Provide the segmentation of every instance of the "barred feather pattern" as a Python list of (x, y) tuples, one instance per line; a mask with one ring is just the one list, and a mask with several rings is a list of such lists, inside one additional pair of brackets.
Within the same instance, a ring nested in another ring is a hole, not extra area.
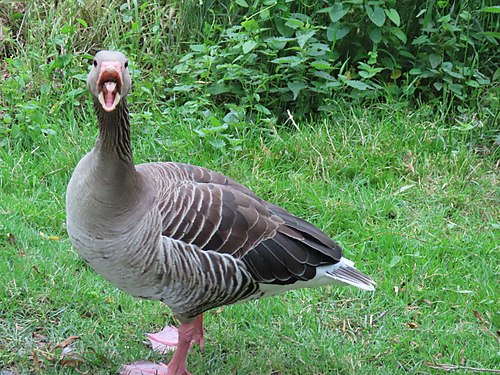
[(234, 303), (252, 296), (258, 297), (258, 285), (253, 279), (243, 263), (239, 260), (227, 254), (221, 254), (214, 251), (202, 251), (194, 245), (190, 245), (164, 236), (157, 265), (161, 268), (157, 271), (160, 276), (158, 293), (159, 299), (169, 306), (180, 319), (190, 319), (203, 312), (215, 307)]

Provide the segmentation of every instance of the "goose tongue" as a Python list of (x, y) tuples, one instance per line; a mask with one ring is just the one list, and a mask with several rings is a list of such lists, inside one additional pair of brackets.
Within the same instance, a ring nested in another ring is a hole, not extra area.
[(99, 76), (97, 82), (98, 99), (103, 108), (106, 112), (110, 112), (114, 111), (121, 98), (120, 92), (123, 82), (120, 62), (112, 61), (103, 61), (101, 64)]
[(104, 100), (107, 107), (112, 107), (115, 99), (116, 86), (117, 86), (116, 82), (108, 81), (104, 83), (103, 88)]

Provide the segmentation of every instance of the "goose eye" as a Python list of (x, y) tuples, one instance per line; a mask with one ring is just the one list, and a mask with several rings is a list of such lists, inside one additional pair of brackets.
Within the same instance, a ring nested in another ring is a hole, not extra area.
[(94, 58), (93, 62), (93, 66), (96, 67), (97, 67), (97, 62)]
[(124, 64), (124, 67), (127, 68), (128, 68), (128, 62), (127, 60)]

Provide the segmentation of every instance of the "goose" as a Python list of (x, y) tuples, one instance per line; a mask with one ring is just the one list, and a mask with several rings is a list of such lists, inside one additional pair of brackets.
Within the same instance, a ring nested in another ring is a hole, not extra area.
[(372, 292), (376, 282), (353, 267), (353, 262), (343, 257), (341, 247), (317, 227), (281, 208), (260, 198), (249, 189), (220, 173), (198, 166), (174, 162), (153, 162), (135, 165), (132, 156), (129, 113), (126, 99), (132, 85), (127, 56), (117, 51), (99, 51), (95, 56), (87, 81), (99, 127), (99, 134), (94, 147), (78, 162), (68, 184), (66, 199), (67, 231), (74, 249), (95, 271), (118, 288), (135, 297), (160, 301), (169, 307), (179, 322), (173, 357), (162, 373), (170, 375), (187, 375), (186, 362), (189, 349), (194, 342), (203, 347), (203, 313), (216, 307), (275, 295), (293, 289), (331, 285), (350, 285)]

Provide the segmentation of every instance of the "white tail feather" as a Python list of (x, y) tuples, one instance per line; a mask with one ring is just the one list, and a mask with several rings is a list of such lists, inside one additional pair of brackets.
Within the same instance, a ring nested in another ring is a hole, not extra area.
[(335, 280), (343, 284), (351, 285), (367, 291), (375, 291), (375, 282), (369, 277), (365, 275), (354, 267), (354, 263), (346, 258), (342, 258), (338, 265), (335, 269), (326, 271), (326, 274)]

